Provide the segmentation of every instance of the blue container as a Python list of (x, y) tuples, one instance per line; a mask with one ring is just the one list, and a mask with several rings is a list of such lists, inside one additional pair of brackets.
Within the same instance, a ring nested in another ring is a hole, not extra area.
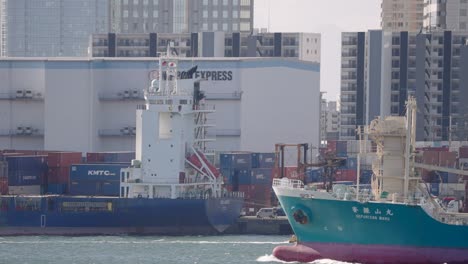
[(47, 193), (50, 194), (66, 194), (67, 192), (67, 184), (48, 184), (47, 187)]
[(323, 176), (323, 168), (318, 168), (320, 169), (311, 169), (306, 171), (305, 178), (305, 182), (308, 183), (312, 183), (321, 181)]
[(336, 152), (336, 156), (338, 157), (342, 157), (343, 158), (347, 157), (347, 152)]
[(273, 168), (275, 165), (276, 156), (275, 153), (259, 153), (259, 168)]
[(251, 185), (252, 183), (252, 179), (251, 174), (252, 170), (248, 169), (243, 169), (245, 170), (239, 170), (238, 177), (238, 181), (239, 185)]
[(46, 182), (46, 174), (48, 170), (46, 156), (13, 156), (5, 158), (8, 163), (8, 182), (9, 186), (21, 186), (40, 185)]
[(346, 169), (350, 169), (355, 170), (357, 169), (357, 158), (347, 158), (346, 163)]
[(430, 193), (433, 195), (438, 196), (439, 194), (439, 185), (441, 184), (437, 183), (431, 183), (430, 186)]
[(248, 169), (252, 168), (252, 154), (250, 153), (224, 153), (220, 154), (220, 168), (223, 169)]
[(104, 152), (103, 155), (104, 162), (131, 162), (132, 159), (135, 159), (135, 152)]
[(271, 185), (272, 183), (272, 177), (273, 173), (272, 172), (272, 168), (257, 168), (251, 170), (251, 184), (256, 185)]
[(120, 181), (120, 171), (122, 168), (126, 168), (129, 166), (126, 164), (81, 164), (77, 165), (72, 165), (70, 168), (70, 181)]
[(457, 174), (452, 173), (448, 173), (447, 182), (448, 183), (459, 183), (459, 175)]
[(259, 158), (260, 153), (252, 153), (252, 168), (260, 168), (260, 160), (259, 162), (260, 156)]
[(112, 182), (106, 181), (107, 182), (102, 182), (102, 186), (101, 193), (97, 194), (99, 195), (108, 196), (119, 196), (120, 188), (120, 182), (115, 182), (117, 181)]
[(437, 183), (447, 183), (448, 181), (448, 172), (437, 171), (435, 174), (436, 175), (434, 179), (434, 182)]
[(346, 154), (347, 152), (347, 141), (337, 141), (336, 144), (336, 151), (337, 155), (338, 153), (342, 153)]
[(69, 190), (70, 195), (79, 195), (92, 196), (96, 196), (100, 191), (100, 182), (86, 181), (71, 181), (70, 186), (70, 192)]
[(228, 185), (238, 185), (239, 179), (238, 180), (238, 175), (239, 171), (235, 169), (223, 169), (222, 168), (221, 173), (226, 179), (224, 183)]
[(373, 173), (372, 170), (363, 170), (362, 172), (361, 170), (360, 183), (361, 184), (370, 184), (372, 177)]

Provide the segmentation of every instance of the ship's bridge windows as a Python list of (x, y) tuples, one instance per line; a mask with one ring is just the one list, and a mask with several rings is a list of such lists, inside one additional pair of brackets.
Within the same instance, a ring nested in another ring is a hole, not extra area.
[(184, 100), (180, 100), (180, 104), (183, 105), (189, 104), (188, 103), (188, 102), (185, 98)]
[(160, 104), (160, 105), (164, 104), (164, 100), (155, 100), (155, 104)]
[(16, 211), (40, 211), (41, 209), (41, 199), (39, 198), (23, 198), (19, 197), (15, 199), (15, 207)]
[(113, 206), (112, 202), (63, 202), (61, 207), (62, 211), (73, 212), (112, 212), (113, 210)]

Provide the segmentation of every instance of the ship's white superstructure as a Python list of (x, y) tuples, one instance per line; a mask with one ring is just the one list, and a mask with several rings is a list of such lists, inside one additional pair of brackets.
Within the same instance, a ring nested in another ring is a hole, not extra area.
[(203, 104), (203, 94), (199, 88), (199, 83), (190, 76), (178, 80), (177, 59), (171, 56), (171, 47), (168, 47), (168, 53), (160, 57), (157, 78), (151, 81), (151, 86), (145, 90), (144, 95), (146, 104), (137, 108), (136, 116), (136, 159), (132, 161), (132, 167), (121, 171), (121, 197), (168, 198), (211, 196), (217, 197), (221, 196), (221, 187), (222, 181), (206, 154), (207, 150), (204, 143), (208, 140), (206, 136), (206, 114), (215, 111)]

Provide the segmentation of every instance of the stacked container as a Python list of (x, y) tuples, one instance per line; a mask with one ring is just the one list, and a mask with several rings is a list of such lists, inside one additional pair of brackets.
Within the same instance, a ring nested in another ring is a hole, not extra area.
[(86, 162), (89, 163), (130, 163), (132, 159), (135, 159), (135, 152), (88, 152), (86, 155)]
[(99, 196), (119, 196), (120, 192), (120, 170), (129, 166), (120, 164), (79, 164), (77, 165), (72, 165), (70, 172), (70, 188), (69, 193), (72, 195)]
[(77, 164), (81, 163), (82, 159), (82, 152), (49, 152), (47, 158), (48, 171), (47, 188), (47, 193), (56, 194), (66, 194), (69, 187), (70, 179), (70, 166), (73, 164)]
[(4, 161), (0, 161), (0, 195), (3, 195), (8, 194), (8, 163)]
[(5, 158), (8, 164), (8, 192), (11, 194), (43, 194), (47, 181), (47, 156), (9, 156)]
[(238, 152), (234, 152), (230, 153), (224, 153), (220, 154), (220, 169), (223, 176), (226, 186), (229, 191), (238, 191), (244, 193), (246, 212), (256, 212), (259, 208), (271, 206), (273, 168), (275, 164), (275, 153), (260, 153)]

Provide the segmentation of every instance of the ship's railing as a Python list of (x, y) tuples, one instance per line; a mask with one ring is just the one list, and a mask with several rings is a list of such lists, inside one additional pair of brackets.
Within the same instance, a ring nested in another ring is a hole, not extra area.
[(304, 184), (303, 182), (299, 180), (295, 180), (286, 178), (281, 178), (283, 179), (273, 179), (273, 186), (276, 187), (282, 187), (296, 189), (302, 189), (304, 188)]

